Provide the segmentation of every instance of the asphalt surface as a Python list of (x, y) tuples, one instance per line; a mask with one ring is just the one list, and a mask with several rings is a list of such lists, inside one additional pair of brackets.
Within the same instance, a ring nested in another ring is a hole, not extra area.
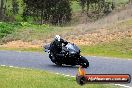
[[(24, 52), (8, 51), (0, 51), (0, 65), (13, 66), (25, 68), (38, 69), (44, 70), (52, 72), (64, 74), (69, 75), (75, 76), (77, 72), (78, 68), (78, 66), (70, 67), (72, 66), (64, 66), (60, 67), (53, 64), (48, 57), (48, 54), (44, 53), (30, 52)], [(88, 59), (90, 63), (90, 68), (89, 66), (86, 70), (87, 73), (98, 74), (102, 73), (105, 74), (128, 74), (132, 75), (132, 60), (124, 59), (109, 58), (99, 57), (87, 57), (89, 56), (85, 57)], [(130, 84), (126, 84), (132, 87), (132, 81)]]

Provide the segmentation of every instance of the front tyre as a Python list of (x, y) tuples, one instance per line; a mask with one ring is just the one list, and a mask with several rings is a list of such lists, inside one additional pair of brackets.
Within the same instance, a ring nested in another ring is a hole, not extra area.
[(56, 62), (56, 59), (54, 55), (52, 54), (54, 53), (50, 53), (49, 56), (50, 60), (54, 63)]
[(62, 66), (62, 63), (59, 63), (56, 59), (56, 58), (53, 54), (52, 52), (51, 54), (50, 52), (49, 57), (53, 63), (54, 63), (59, 66)]
[(80, 59), (81, 60), (80, 63), (81, 61), (80, 65), (84, 68), (85, 68), (89, 67), (89, 63), (87, 59), (85, 57), (81, 56)]

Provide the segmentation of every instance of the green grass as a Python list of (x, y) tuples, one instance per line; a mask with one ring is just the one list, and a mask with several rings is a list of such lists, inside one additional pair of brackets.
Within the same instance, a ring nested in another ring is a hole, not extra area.
[[(18, 40), (28, 41), (39, 40), (43, 40), (51, 38), (55, 35), (57, 34), (62, 35), (72, 30), (67, 28), (55, 26), (46, 24), (40, 25), (31, 24), (26, 22), (22, 23), (24, 22), (22, 22), (18, 24), (22, 25), (18, 28), (17, 26), (17, 30), (14, 30), (14, 31), (10, 33), (6, 33), (5, 36), (2, 37), (0, 41), (1, 43), (5, 42), (4, 43), (11, 41)], [(0, 30), (1, 28), (3, 26), (0, 26)], [(13, 26), (13, 25), (14, 24), (10, 25)], [(4, 23), (7, 24), (9, 23)], [(5, 28), (6, 30), (6, 27)]]
[(121, 39), (123, 40), (116, 41), (109, 43), (98, 44), (93, 46), (80, 46), (81, 50), (82, 50), (82, 54), (87, 55), (103, 56), (113, 57), (124, 58), (132, 58), (132, 40), (128, 38), (124, 39)]
[(4, 50), (17, 51), (21, 51), (34, 52), (43, 52), (43, 48), (12, 48), (0, 47), (0, 50)]
[(21, 25), (17, 23), (10, 23), (0, 22), (0, 38), (2, 38), (8, 35), (8, 34), (12, 34), (14, 32), (19, 28), (21, 27)]
[(98, 85), (100, 84), (90, 84), (82, 86), (78, 85), (75, 80), (75, 78), (65, 77), (60, 75), (56, 75), (45, 71), (36, 70), (24, 69), (13, 68), (5, 67), (0, 67), (0, 87), (3, 88), (53, 88), (51, 87), (58, 88), (80, 88), (78, 87), (83, 88), (116, 88), (117, 86), (102, 84)]

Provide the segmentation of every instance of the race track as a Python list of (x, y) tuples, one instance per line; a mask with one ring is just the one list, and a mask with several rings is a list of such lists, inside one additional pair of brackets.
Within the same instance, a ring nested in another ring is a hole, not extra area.
[[(44, 70), (57, 73), (61, 73), (63, 74), (75, 76), (77, 72), (78, 68), (78, 66), (72, 67), (68, 66), (64, 66), (60, 67), (53, 64), (48, 57), (48, 54), (39, 53), (35, 52), (24, 52), (8, 51), (0, 51), (0, 65), (12, 66), (25, 68), (38, 69)], [(87, 57), (89, 56), (85, 57), (88, 59), (90, 63), (90, 67), (86, 69), (87, 73), (91, 73), (96, 74), (101, 73), (108, 74), (112, 73), (113, 74), (128, 74), (132, 75), (132, 60), (124, 59), (109, 58), (97, 57)], [(132, 87), (132, 83), (128, 84), (126, 84)]]

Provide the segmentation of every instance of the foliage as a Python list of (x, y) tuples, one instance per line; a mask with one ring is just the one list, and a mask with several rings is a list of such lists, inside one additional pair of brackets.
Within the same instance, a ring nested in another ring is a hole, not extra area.
[(45, 23), (60, 24), (65, 23), (71, 20), (71, 11), (70, 4), (69, 0), (37, 0), (39, 1), (33, 0), (24, 0), (24, 2), (26, 5), (25, 12), (24, 10), (23, 16), (25, 17), (29, 16), (33, 16), (35, 20), (37, 19), (41, 20), (41, 24)]
[(13, 8), (12, 7), (13, 13), (14, 15), (18, 14), (19, 8), (19, 6), (17, 0), (12, 0), (12, 4)]
[[(125, 5), (129, 1), (131, 4), (131, 0), (4, 0), (0, 0), (0, 20), (3, 21), (8, 22), (12, 22), (16, 21), (18, 22), (25, 21), (31, 23), (43, 24), (44, 23), (60, 24), (64, 24), (68, 22), (72, 19), (71, 16), (71, 11), (74, 13), (72, 14), (76, 13), (77, 10), (79, 13), (81, 8), (83, 12), (90, 13), (92, 12), (96, 15), (104, 13), (108, 13), (113, 9), (116, 7), (118, 7), (118, 3), (119, 4)], [(79, 1), (80, 5), (77, 3), (75, 2), (78, 1)], [(93, 16), (90, 14), (87, 15), (91, 17)], [(115, 1), (115, 3), (112, 3), (112, 1)], [(105, 3), (103, 2), (105, 1)]]
[(27, 41), (42, 40), (49, 39), (47, 38), (52, 38), (53, 36), (57, 34), (62, 35), (67, 32), (71, 30), (69, 29), (65, 30), (63, 27), (59, 27), (47, 24), (38, 25), (36, 24), (25, 22), (13, 23), (6, 23), (2, 22), (2, 24), (3, 26), (4, 24), (5, 29), (9, 30), (6, 28), (8, 27), (5, 27), (6, 25), (10, 24), (11, 26), (8, 26), (10, 27), (9, 29), (12, 29), (12, 26), (13, 26), (13, 30), (12, 32), (8, 34), (6, 32), (6, 35), (0, 38), (0, 42), (1, 44), (6, 43), (12, 41), (18, 40)]
[(21, 27), (21, 25), (17, 23), (16, 24), (14, 23), (8, 23), (0, 22), (0, 38), (2, 38), (8, 35), (9, 34), (13, 33), (18, 27)]
[(105, 0), (79, 0), (80, 4), (82, 8), (83, 13), (85, 9), (85, 6), (87, 10), (85, 11), (88, 13), (91, 7), (93, 11), (96, 11), (96, 13), (105, 12), (105, 13), (110, 11), (110, 9), (114, 9), (115, 5), (114, 7), (114, 2), (109, 2)]

